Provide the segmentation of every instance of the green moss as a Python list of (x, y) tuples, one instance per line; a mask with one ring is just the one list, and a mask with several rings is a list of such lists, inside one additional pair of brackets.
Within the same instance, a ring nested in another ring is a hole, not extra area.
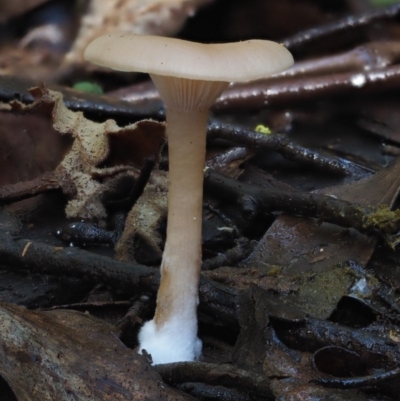
[(388, 206), (379, 206), (374, 213), (371, 213), (365, 216), (364, 221), (364, 228), (367, 230), (372, 229), (376, 229), (383, 233), (392, 233), (397, 232), (400, 226), (400, 210), (391, 211)]
[(275, 265), (269, 265), (270, 269), (267, 273), (267, 276), (272, 277), (277, 277), (281, 274), (282, 268), (281, 266)]

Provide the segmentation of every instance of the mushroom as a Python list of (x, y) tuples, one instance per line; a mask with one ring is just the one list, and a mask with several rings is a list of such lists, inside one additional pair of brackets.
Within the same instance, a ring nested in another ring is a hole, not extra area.
[(254, 40), (223, 44), (203, 44), (165, 37), (118, 34), (108, 34), (94, 40), (87, 48), (84, 54), (85, 59), (102, 66), (121, 71), (142, 72), (149, 73), (165, 104), (169, 155), (169, 175), (167, 237), (161, 265), (161, 282), (157, 297), (157, 305), (154, 318), (144, 324), (139, 334), (139, 352), (146, 350), (152, 357), (154, 364), (196, 360), (200, 356), (202, 344), (197, 335), (197, 321), (198, 287), (200, 274), (203, 183), (203, 173), (205, 158), (207, 121), (210, 107), (231, 81), (243, 82), (262, 78), (289, 68), (293, 63), (293, 58), (284, 46), (270, 41)]

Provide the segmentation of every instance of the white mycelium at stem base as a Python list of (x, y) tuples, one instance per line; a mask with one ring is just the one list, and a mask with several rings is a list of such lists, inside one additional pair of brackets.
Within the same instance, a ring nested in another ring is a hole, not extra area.
[(161, 281), (157, 299), (157, 306), (154, 318), (143, 326), (139, 334), (140, 350), (144, 349), (152, 355), (153, 363), (157, 364), (181, 361), (192, 361), (198, 358), (201, 352), (201, 342), (197, 336), (197, 317), (198, 289), (201, 261), (201, 233), (202, 223), (203, 173), (205, 158), (208, 109), (220, 93), (225, 89), (228, 84), (219, 82), (205, 82), (192, 80), (151, 76), (155, 83), (166, 105), (167, 132), (169, 155), (169, 180), (167, 238), (161, 266)]

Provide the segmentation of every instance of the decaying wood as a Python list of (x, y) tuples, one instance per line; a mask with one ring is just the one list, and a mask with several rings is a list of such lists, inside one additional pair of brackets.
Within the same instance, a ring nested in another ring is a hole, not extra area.
[(7, 382), (19, 401), (46, 400), (71, 400), (71, 396), (82, 401), (95, 399), (100, 401), (129, 400), (190, 400), (190, 397), (162, 384), (159, 376), (154, 370), (150, 369), (145, 358), (124, 346), (118, 339), (119, 329), (84, 313), (66, 310), (59, 310), (44, 312), (30, 311), (18, 306), (0, 302), (0, 325), (1, 329), (0, 344), (0, 374)]

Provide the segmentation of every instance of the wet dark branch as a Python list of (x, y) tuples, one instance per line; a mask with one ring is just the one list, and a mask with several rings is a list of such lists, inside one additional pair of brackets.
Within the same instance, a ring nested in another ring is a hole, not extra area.
[(219, 267), (224, 266), (232, 266), (236, 265), (239, 261), (244, 260), (250, 253), (253, 250), (254, 246), (246, 237), (240, 237), (235, 242), (236, 244), (233, 248), (229, 249), (223, 253), (219, 253), (214, 257), (203, 261), (202, 266), (203, 271), (209, 270), (213, 270)]
[(391, 340), (389, 333), (379, 332), (379, 334), (374, 333), (339, 325), (331, 322), (308, 318), (302, 324), (286, 326), (278, 323), (280, 322), (272, 322), (273, 327), (281, 341), (291, 348), (309, 352), (314, 352), (328, 345), (342, 347), (346, 349), (351, 343), (351, 350), (362, 356), (368, 357), (370, 353), (379, 354), (387, 357), (389, 362), (400, 363), (400, 351), (399, 344), (395, 341)]
[(86, 278), (95, 282), (102, 283), (117, 292), (134, 292), (143, 287), (155, 292), (158, 286), (159, 279), (158, 270), (142, 265), (124, 263), (74, 247), (57, 247), (25, 239), (15, 239), (5, 234), (0, 234), (0, 258), (3, 266), (9, 266), (15, 269), (27, 270), (42, 274)]
[(345, 17), (334, 22), (330, 23), (306, 30), (283, 40), (283, 44), (291, 50), (301, 46), (309, 44), (318, 39), (321, 39), (345, 31), (362, 27), (383, 19), (395, 18), (400, 12), (400, 4), (396, 4), (388, 7), (379, 9)]
[(266, 80), (243, 84), (235, 84), (230, 87), (218, 98), (213, 107), (213, 110), (218, 113), (241, 109), (246, 110), (265, 108), (267, 106), (279, 105), (329, 97), (335, 95), (352, 95), (364, 93), (372, 93), (387, 90), (392, 90), (400, 87), (400, 66), (393, 66), (373, 71), (357, 71), (310, 77), (289, 78), (273, 82)]
[(243, 183), (226, 177), (207, 169), (205, 176), (205, 189), (219, 198), (228, 202), (240, 204), (243, 213), (253, 216), (263, 212), (281, 211), (293, 215), (316, 218), (320, 221), (324, 221), (348, 228), (354, 228), (363, 233), (374, 231), (381, 233), (396, 233), (400, 228), (400, 211), (391, 211), (387, 208), (364, 207), (324, 195), (298, 191), (289, 191), (276, 188), (267, 190), (255, 185)]
[[(42, 243), (23, 239), (14, 239), (12, 236), (0, 233), (0, 258), (2, 267), (17, 270), (26, 270), (40, 274), (84, 278), (97, 283), (102, 283), (119, 295), (130, 296), (139, 292), (157, 293), (160, 277), (158, 269), (143, 265), (121, 262), (108, 257), (102, 256), (77, 248), (56, 247)], [(223, 285), (214, 282), (202, 276), (200, 284), (200, 307), (220, 319), (223, 324), (237, 324), (236, 315), (236, 305), (235, 300), (236, 292)]]
[(350, 175), (352, 172), (350, 163), (338, 158), (322, 154), (316, 151), (305, 148), (292, 142), (286, 135), (278, 134), (267, 135), (243, 128), (221, 123), (216, 122), (209, 124), (208, 131), (208, 139), (213, 139), (218, 138), (236, 142), (241, 145), (255, 149), (263, 149), (276, 151), (289, 160), (298, 162), (316, 167), (322, 171), (345, 175)]
[(170, 384), (177, 384), (187, 382), (201, 382), (207, 384), (222, 385), (226, 387), (244, 390), (258, 396), (269, 397), (273, 396), (270, 386), (270, 380), (268, 377), (244, 370), (228, 364), (223, 365), (199, 362), (183, 362), (173, 364), (157, 365), (155, 368), (161, 376), (163, 380)]
[[(207, 385), (200, 382), (188, 382), (177, 385), (177, 388), (186, 393), (188, 393), (197, 399), (202, 400), (234, 401), (255, 401), (254, 397), (244, 391), (240, 391), (233, 389), (227, 388), (223, 386), (217, 386)], [(263, 398), (263, 401), (267, 399)]]
[[(63, 95), (64, 102), (69, 109), (76, 111), (83, 111), (95, 116), (97, 119), (100, 114), (104, 119), (113, 117), (116, 118), (127, 118), (130, 122), (151, 117), (159, 119), (162, 114), (162, 102), (158, 99), (154, 99), (144, 98), (133, 107), (129, 102), (105, 95), (100, 96), (75, 90), (64, 86), (56, 85), (50, 85), (49, 89), (61, 92)], [(39, 85), (39, 82), (24, 80), (19, 77), (6, 76), (0, 75), (0, 101), (7, 102), (14, 100), (18, 100), (25, 104), (33, 103), (34, 99), (28, 89)]]
[(267, 80), (270, 82), (288, 77), (297, 78), (301, 76), (315, 76), (343, 72), (381, 69), (394, 64), (399, 60), (400, 54), (400, 44), (396, 41), (375, 41), (356, 47), (349, 51), (332, 55), (296, 62), (294, 66), (285, 72), (272, 76)]
[(398, 379), (400, 376), (400, 368), (399, 368), (384, 372), (379, 372), (372, 375), (359, 377), (343, 378), (325, 378), (314, 380), (313, 379), (312, 383), (318, 384), (324, 387), (333, 388), (347, 389), (378, 385), (392, 379)]

